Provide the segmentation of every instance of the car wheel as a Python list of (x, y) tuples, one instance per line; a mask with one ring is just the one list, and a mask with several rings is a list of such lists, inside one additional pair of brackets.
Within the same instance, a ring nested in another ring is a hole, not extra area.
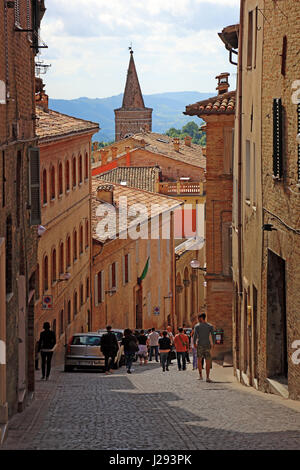
[(64, 367), (64, 371), (67, 372), (72, 372), (74, 370), (74, 366), (66, 365)]

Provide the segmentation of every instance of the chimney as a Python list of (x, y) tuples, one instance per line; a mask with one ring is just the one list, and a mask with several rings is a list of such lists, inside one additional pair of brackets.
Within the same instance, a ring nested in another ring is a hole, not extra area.
[(140, 142), (140, 146), (141, 148), (145, 148), (146, 144), (145, 140), (143, 139), (141, 139)]
[(188, 135), (185, 137), (185, 145), (189, 147), (191, 147), (192, 137)]
[(35, 77), (35, 97), (36, 105), (42, 108), (45, 112), (49, 112), (48, 105), (48, 96), (45, 92), (44, 88), (45, 86), (43, 83), (42, 79)]
[(115, 160), (117, 158), (118, 148), (114, 146), (115, 147), (111, 147), (111, 150), (112, 160)]
[(113, 205), (114, 203), (113, 193), (114, 187), (113, 185), (99, 185), (97, 189), (97, 200)]
[(174, 150), (177, 152), (179, 152), (180, 142), (179, 143), (179, 138), (174, 138), (173, 140)]
[(108, 150), (102, 149), (100, 149), (101, 159), (101, 165), (103, 166), (107, 164), (108, 154)]
[(130, 165), (130, 152), (131, 148), (128, 146), (125, 147), (126, 157), (126, 166), (129, 167)]
[(216, 89), (217, 91), (218, 89), (218, 95), (221, 95), (228, 92), (229, 86), (228, 78), (230, 74), (228, 73), (221, 73), (219, 76), (215, 77), (218, 81), (218, 85)]

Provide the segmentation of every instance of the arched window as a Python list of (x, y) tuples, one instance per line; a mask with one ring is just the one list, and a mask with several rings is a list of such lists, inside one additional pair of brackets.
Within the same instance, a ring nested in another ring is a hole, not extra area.
[(69, 160), (67, 160), (65, 166), (65, 181), (66, 191), (69, 191), (70, 189), (70, 167)]
[(88, 177), (89, 166), (88, 161), (88, 154), (86, 151), (85, 156), (85, 178), (87, 181)]
[(69, 300), (67, 306), (67, 321), (69, 325), (71, 322), (71, 300)]
[(64, 312), (62, 309), (60, 312), (60, 319), (59, 317), (60, 325), (60, 334), (61, 336), (64, 332)]
[(60, 247), (59, 264), (59, 270), (60, 274), (63, 274), (64, 272), (64, 246), (63, 242), (60, 243)]
[(53, 166), (51, 167), (50, 180), (50, 190), (51, 200), (54, 199), (55, 199), (55, 167)]
[(73, 157), (72, 164), (72, 184), (74, 188), (76, 185), (76, 159), (77, 158)]
[(59, 189), (59, 195), (62, 195), (63, 193), (63, 170), (62, 163), (59, 163), (58, 175)]
[(73, 314), (74, 318), (77, 314), (78, 310), (77, 311), (78, 305), (78, 296), (76, 290), (74, 293), (74, 300), (73, 309), (74, 315)]
[(86, 299), (88, 299), (90, 295), (88, 294), (90, 294), (89, 291), (89, 277), (87, 277), (86, 282)]
[(83, 284), (80, 284), (80, 306), (82, 306), (84, 302), (84, 293)]
[(89, 245), (89, 221), (87, 220), (86, 219), (85, 235), (85, 247), (87, 248)]
[(81, 223), (80, 227), (79, 242), (79, 253), (82, 254), (83, 252), (83, 227)]
[(77, 260), (77, 231), (75, 230), (73, 234), (73, 261)]
[(47, 171), (45, 168), (43, 171), (42, 181), (43, 189), (42, 187), (43, 200), (43, 204), (46, 204), (47, 202)]
[(66, 257), (66, 261), (67, 267), (70, 267), (71, 265), (71, 239), (69, 235), (67, 238), (66, 246), (67, 244), (66, 251), (67, 249)]
[(79, 182), (80, 183), (82, 183), (82, 155), (80, 153), (79, 157), (78, 164)]
[(12, 279), (13, 281), (12, 270), (13, 265), (12, 260), (12, 252), (13, 254), (12, 245), (13, 240), (12, 237), (12, 217), (9, 215), (6, 220), (6, 293), (8, 294), (12, 292), (13, 290), (13, 284)]
[(52, 284), (57, 280), (56, 277), (56, 249), (53, 249), (52, 254), (52, 274), (51, 278)]
[(45, 293), (48, 289), (48, 258), (47, 254), (44, 258), (43, 275), (43, 287)]

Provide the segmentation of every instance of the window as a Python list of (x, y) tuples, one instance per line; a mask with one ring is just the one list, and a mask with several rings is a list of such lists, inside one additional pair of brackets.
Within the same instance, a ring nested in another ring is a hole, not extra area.
[(64, 332), (64, 312), (62, 309), (60, 312), (60, 334), (61, 336)]
[(56, 249), (53, 249), (52, 254), (52, 284), (56, 281)]
[(282, 102), (280, 98), (273, 100), (273, 175), (275, 179), (280, 179), (283, 174), (283, 134), (282, 130), (283, 118), (283, 111)]
[(95, 299), (96, 307), (99, 303), (104, 302), (105, 298), (104, 281), (104, 271), (100, 271), (95, 277)]
[(67, 267), (70, 267), (71, 265), (71, 240), (69, 235), (67, 238), (67, 254), (66, 259)]
[(246, 157), (245, 176), (245, 199), (248, 201), (250, 201), (250, 177), (251, 165), (250, 167), (251, 153), (250, 142), (248, 139), (246, 142)]
[(253, 46), (253, 11), (250, 11), (248, 15), (248, 39), (247, 58), (247, 66), (248, 68), (252, 68), (252, 64)]
[(116, 263), (112, 263), (111, 268), (111, 288), (116, 288)]
[(59, 195), (62, 195), (63, 193), (63, 172), (62, 163), (59, 163), (59, 176), (58, 174), (59, 182)]
[(224, 128), (224, 159), (223, 163), (224, 167), (224, 174), (232, 174), (233, 160), (233, 141), (234, 137), (233, 130), (232, 128)]
[(13, 265), (12, 260), (12, 245), (13, 241), (12, 234), (12, 217), (9, 215), (6, 220), (6, 294), (9, 294), (13, 292), (13, 276), (12, 269)]
[(43, 179), (43, 204), (46, 204), (47, 202), (47, 172), (45, 168), (43, 171), (42, 181)]
[(283, 38), (282, 48), (281, 63), (281, 73), (284, 77), (286, 74), (286, 69), (287, 51), (287, 38), (286, 34)]
[(89, 166), (88, 159), (88, 154), (86, 151), (85, 156), (85, 178), (87, 181), (88, 177)]
[(253, 206), (256, 206), (256, 145), (257, 144), (253, 143), (253, 200), (252, 202)]
[(87, 300), (90, 296), (90, 291), (89, 293), (90, 289), (89, 282), (89, 277), (87, 277), (86, 282), (86, 298)]
[(78, 166), (79, 182), (79, 184), (82, 183), (82, 155), (79, 155)]
[(222, 222), (222, 260), (223, 274), (226, 275), (231, 275), (232, 257), (232, 236), (231, 221), (227, 221), (229, 222)]
[(83, 252), (83, 227), (81, 223), (80, 227), (79, 242), (79, 253), (82, 254)]
[(59, 266), (59, 270), (60, 274), (63, 274), (64, 272), (64, 245), (62, 241), (60, 244), (60, 249)]
[(21, 193), (22, 193), (21, 180), (21, 167), (22, 169), (21, 160), (21, 152), (19, 151), (18, 150), (17, 157), (16, 179), (16, 217), (17, 225), (19, 228), (20, 223)]
[(73, 261), (77, 260), (77, 231), (75, 230), (73, 234)]
[(80, 306), (82, 306), (84, 302), (84, 293), (83, 284), (80, 284)]
[(72, 164), (72, 184), (74, 188), (76, 185), (76, 159), (77, 158), (73, 157)]
[(85, 237), (85, 247), (88, 248), (89, 244), (89, 222), (90, 221), (86, 220), (86, 224)]
[(48, 258), (47, 254), (44, 258), (43, 275), (43, 287), (45, 293), (48, 289)]
[(77, 314), (78, 312), (77, 308), (78, 310), (78, 296), (76, 290), (74, 293), (74, 300), (73, 309), (74, 315), (73, 314), (74, 318)]
[(17, 26), (21, 26), (20, 21), (20, 0), (15, 0), (14, 3), (14, 11), (15, 19), (15, 23)]
[(54, 166), (51, 167), (50, 178), (50, 193), (52, 201), (54, 198), (55, 200), (55, 170)]
[(67, 159), (65, 166), (65, 181), (66, 191), (69, 191), (70, 189), (70, 165), (68, 160)]
[(126, 254), (123, 258), (123, 285), (124, 285), (130, 282), (130, 254)]
[(255, 12), (255, 23), (254, 28), (255, 26), (254, 37), (254, 68), (256, 68), (257, 52), (257, 48), (258, 30), (259, 26), (258, 25), (258, 7), (256, 7)]
[(69, 325), (71, 322), (71, 300), (69, 300), (67, 306), (67, 321)]

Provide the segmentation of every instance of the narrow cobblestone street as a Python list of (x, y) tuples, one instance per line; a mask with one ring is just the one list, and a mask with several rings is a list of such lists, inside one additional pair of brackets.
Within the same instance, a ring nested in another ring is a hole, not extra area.
[(129, 376), (123, 367), (108, 377), (100, 372), (82, 372), (64, 373), (61, 368), (55, 368), (49, 382), (42, 382), (37, 375), (35, 402), (21, 414), (14, 416), (10, 423), (9, 434), (3, 449), (40, 449), (145, 450), (149, 449), (164, 450), (241, 449), (300, 449), (300, 404), (271, 395), (266, 395), (238, 384), (233, 377), (231, 368), (226, 369), (214, 364), (213, 375), (214, 383), (199, 382), (197, 371), (192, 371), (190, 364), (188, 370), (178, 372), (174, 360), (169, 372), (163, 373), (158, 364), (154, 362), (144, 366), (134, 365), (135, 371)]

